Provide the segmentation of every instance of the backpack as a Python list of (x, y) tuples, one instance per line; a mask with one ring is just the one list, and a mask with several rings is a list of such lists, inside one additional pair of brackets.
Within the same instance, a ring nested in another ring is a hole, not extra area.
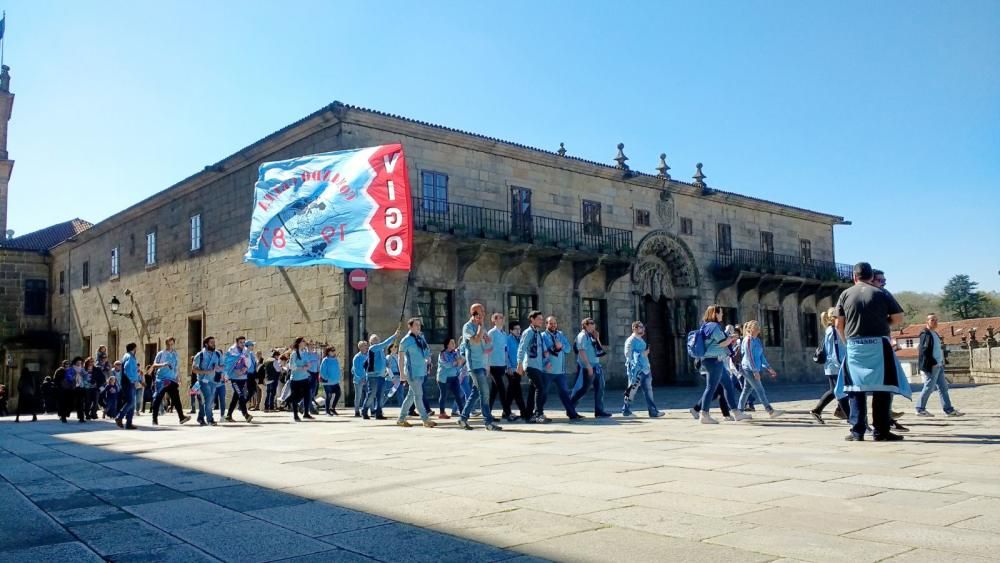
[(687, 352), (690, 357), (697, 359), (704, 358), (707, 348), (704, 331), (707, 322), (697, 329), (688, 333), (686, 341), (687, 343)]
[(819, 345), (816, 349), (813, 356), (813, 360), (816, 364), (825, 365), (827, 361), (827, 356), (824, 345)]

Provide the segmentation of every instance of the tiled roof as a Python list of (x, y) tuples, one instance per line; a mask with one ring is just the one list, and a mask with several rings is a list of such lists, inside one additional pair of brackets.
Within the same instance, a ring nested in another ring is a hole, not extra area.
[[(963, 337), (968, 337), (970, 329), (975, 329), (977, 334), (977, 340), (984, 340), (986, 336), (986, 329), (991, 326), (995, 331), (1000, 332), (1000, 317), (983, 318), (953, 321), (940, 321), (936, 331), (941, 337), (945, 345), (960, 345)], [(905, 326), (902, 330), (893, 331), (892, 335), (897, 341), (908, 338), (918, 339), (921, 332), (926, 326), (922, 323)]]
[(72, 220), (57, 224), (23, 235), (8, 240), (0, 241), (0, 248), (40, 252), (48, 250), (69, 238), (74, 236), (90, 228), (92, 224), (81, 219), (77, 218)]

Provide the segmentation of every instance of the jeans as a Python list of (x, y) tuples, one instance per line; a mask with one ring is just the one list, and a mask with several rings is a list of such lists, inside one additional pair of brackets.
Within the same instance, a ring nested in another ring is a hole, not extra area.
[(264, 409), (268, 411), (275, 411), (278, 380), (266, 382), (266, 392), (264, 404)]
[(117, 410), (118, 394), (112, 395), (108, 394), (105, 400), (105, 415), (114, 418), (117, 414)]
[(916, 407), (917, 412), (925, 411), (928, 400), (935, 389), (939, 391), (942, 408), (945, 413), (950, 413), (955, 410), (951, 403), (949, 392), (949, 385), (944, 374), (944, 367), (939, 365), (934, 367), (930, 373), (921, 371), (923, 382), (923, 388), (919, 396)]
[(214, 397), (216, 402), (212, 403), (214, 409), (215, 404), (218, 404), (220, 415), (220, 419), (225, 418), (226, 412), (225, 413), (226, 403), (226, 388), (225, 383), (216, 383), (216, 388)]
[(327, 414), (333, 414), (341, 395), (341, 389), (340, 384), (324, 384), (325, 408)]
[(84, 409), (86, 414), (86, 418), (93, 419), (97, 419), (98, 401), (99, 389), (93, 387), (85, 389), (85, 405)]
[(135, 411), (136, 403), (136, 397), (137, 393), (130, 392), (120, 393), (124, 399), (116, 417), (117, 422), (125, 419), (127, 425), (132, 425), (132, 422)]
[(464, 399), (461, 403), (457, 400), (453, 402), (453, 413), (460, 413), (464, 407), (465, 403), (473, 394), (473, 380), (470, 373), (470, 375), (464, 378), (459, 378), (459, 386), (463, 394)]
[[(836, 398), (834, 392), (836, 385), (838, 374), (827, 374), (830, 387), (821, 397), (812, 412), (820, 415), (827, 405)], [(845, 415), (850, 414), (850, 408), (849, 401), (846, 397), (842, 399), (837, 399), (838, 404)]]
[(579, 416), (575, 409), (574, 403), (570, 395), (565, 373), (548, 373), (546, 376), (546, 385), (555, 384), (558, 395), (566, 411), (567, 415), (571, 418)]
[(360, 417), (362, 405), (365, 405), (368, 399), (368, 384), (367, 377), (362, 377), (361, 379), (354, 382), (354, 401), (355, 415)]
[(771, 412), (773, 409), (768, 399), (764, 390), (763, 383), (755, 377), (752, 371), (748, 370), (743, 370), (743, 374), (744, 386), (739, 400), (738, 407), (741, 410), (745, 408), (751, 393), (755, 393), (764, 406), (767, 412)]
[(382, 415), (382, 406), (385, 381), (384, 377), (379, 377), (370, 372), (366, 378), (366, 383), (365, 396), (362, 405), (362, 414), (366, 413), (370, 410), (374, 415), (378, 416)]
[(638, 390), (642, 390), (644, 395), (648, 413), (651, 417), (659, 415), (659, 411), (654, 403), (651, 380), (653, 379), (651, 373), (645, 373), (639, 375), (634, 383), (629, 386), (625, 391), (622, 412), (625, 415), (632, 414), (631, 405), (633, 394)]
[[(892, 394), (888, 392), (872, 392), (873, 433), (876, 439), (889, 434), (891, 426), (891, 410)], [(866, 392), (852, 392), (848, 394), (850, 406), (849, 420), (852, 426), (851, 433), (856, 436), (862, 437), (868, 428)]]
[(478, 402), (482, 411), (483, 420), (485, 425), (489, 425), (493, 423), (493, 417), (489, 407), (490, 385), (490, 377), (487, 373), (487, 369), (471, 369), (470, 378), (473, 382), (475, 388), (467, 399), (461, 414), (462, 420), (468, 420), (473, 410), (474, 405)]
[[(502, 408), (506, 402), (506, 391), (505, 384), (506, 366), (490, 366), (489, 371), (492, 382), (489, 404), (489, 408), (492, 412), (496, 400), (499, 396)], [(503, 412), (503, 416), (510, 415), (509, 410)]]
[(578, 377), (584, 378), (584, 383), (576, 392), (572, 397), (572, 401), (574, 408), (593, 386), (595, 400), (594, 415), (608, 414), (605, 410), (604, 401), (605, 380), (601, 366), (595, 364), (592, 369), (594, 375), (588, 375), (586, 369), (582, 366), (578, 366)]
[(199, 379), (199, 386), (201, 391), (202, 399), (199, 405), (198, 419), (199, 423), (205, 422), (210, 423), (214, 423), (214, 418), (213, 414), (214, 408), (214, 401), (217, 388), (218, 387), (214, 380), (214, 376), (207, 376)]
[(439, 397), (439, 410), (441, 414), (445, 414), (448, 392), (450, 390), (455, 400), (464, 405), (468, 399), (461, 389), (458, 381), (458, 377), (452, 377), (443, 382), (438, 381)]
[(424, 377), (411, 377), (406, 395), (400, 410), (398, 421), (400, 422), (404, 421), (409, 410), (414, 405), (422, 420), (425, 421), (429, 420), (428, 412), (425, 406), (423, 389)]
[(725, 377), (726, 371), (722, 360), (715, 358), (704, 358), (701, 365), (707, 370), (706, 387), (701, 399), (701, 412), (709, 413), (712, 398), (715, 394), (717, 387), (722, 386), (727, 403), (732, 407), (739, 408), (735, 391), (730, 377)]
[[(742, 378), (734, 374), (730, 373), (730, 377), (732, 381), (735, 391), (742, 393), (746, 386)], [(753, 407), (755, 404), (755, 393), (752, 387), (749, 392), (748, 401), (746, 406)]]
[(230, 419), (237, 405), (237, 403), (244, 418), (249, 418), (246, 401), (247, 394), (246, 392), (247, 380), (243, 379), (235, 379), (231, 381), (233, 392), (233, 396), (230, 402), (228, 412), (226, 417)]
[(544, 408), (547, 397), (547, 388), (544, 374), (540, 369), (528, 367), (525, 372), (530, 382), (526, 413), (530, 416), (543, 416)]

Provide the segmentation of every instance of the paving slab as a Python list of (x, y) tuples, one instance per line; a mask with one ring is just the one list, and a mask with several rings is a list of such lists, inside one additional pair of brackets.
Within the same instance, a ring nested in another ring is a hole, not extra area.
[(75, 541), (51, 544), (8, 550), (0, 550), (0, 563), (51, 562), (80, 563), (100, 563), (104, 561), (98, 554), (82, 543)]
[(160, 529), (168, 531), (184, 527), (212, 525), (222, 522), (235, 522), (253, 519), (251, 517), (199, 498), (187, 497), (127, 506), (124, 509), (133, 515)]
[(298, 496), (253, 485), (242, 484), (236, 485), (192, 491), (193, 495), (239, 512), (245, 512), (277, 506), (305, 503), (308, 499)]
[(479, 544), (454, 536), (399, 523), (395, 523), (364, 530), (360, 530), (321, 537), (323, 541), (354, 552), (383, 561), (406, 561), (416, 563), (450, 562), (461, 563), (472, 561), (501, 561), (513, 557), (514, 553), (488, 545)]
[(287, 505), (251, 511), (246, 514), (309, 536), (316, 537), (369, 528), (390, 523), (387, 519), (367, 513), (348, 509), (320, 501), (309, 502)]
[(73, 539), (62, 527), (24, 496), (12, 485), (0, 482), (0, 550), (15, 549), (68, 542)]
[(134, 551), (141, 549), (153, 549), (181, 543), (179, 539), (163, 532), (136, 518), (78, 524), (69, 526), (69, 530), (78, 538), (84, 542), (102, 556), (107, 556)]
[(518, 546), (518, 550), (531, 556), (558, 561), (568, 561), (592, 563), (631, 563), (637, 561), (669, 561), (690, 562), (701, 561), (720, 562), (758, 562), (773, 561), (774, 557), (748, 551), (613, 527), (550, 538)]
[(657, 509), (639, 506), (623, 508), (597, 512), (581, 516), (581, 518), (595, 522), (650, 533), (700, 541), (712, 537), (743, 530), (751, 530), (756, 526), (733, 519), (725, 519)]
[(847, 537), (918, 547), (975, 555), (983, 557), (996, 557), (1000, 551), (1000, 534), (953, 527), (938, 527), (922, 525), (903, 525), (899, 523), (890, 522), (878, 526), (851, 533)]
[(330, 546), (307, 536), (258, 520), (235, 522), (224, 522), (215, 524), (181, 528), (173, 531), (176, 536), (195, 547), (215, 557), (225, 561), (248, 562), (261, 562), (328, 551)]
[(706, 540), (710, 543), (746, 549), (775, 556), (797, 558), (808, 561), (825, 562), (865, 563), (878, 561), (894, 555), (909, 551), (911, 547), (841, 537), (798, 530), (765, 526), (746, 532), (737, 532), (716, 537)]

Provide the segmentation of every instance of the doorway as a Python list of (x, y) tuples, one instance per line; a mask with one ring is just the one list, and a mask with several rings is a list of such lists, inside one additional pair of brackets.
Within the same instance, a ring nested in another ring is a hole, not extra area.
[(640, 318), (646, 327), (646, 339), (649, 349), (649, 358), (653, 376), (653, 385), (673, 385), (679, 383), (676, 371), (676, 340), (670, 319), (671, 300), (661, 296), (658, 300), (647, 295), (643, 299)]
[(531, 199), (531, 190), (526, 188), (516, 187), (511, 187), (511, 234), (517, 237), (522, 241), (530, 242), (533, 238)]

